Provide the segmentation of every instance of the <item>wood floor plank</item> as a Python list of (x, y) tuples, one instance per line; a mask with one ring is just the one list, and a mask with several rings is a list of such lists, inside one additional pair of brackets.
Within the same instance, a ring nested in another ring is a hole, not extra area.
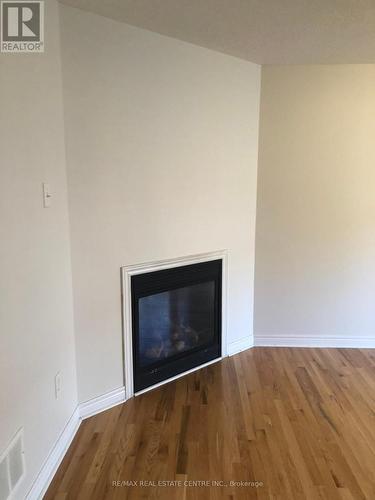
[(266, 500), (344, 500), (375, 499), (375, 352), (370, 349), (329, 349), (253, 348), (209, 366), (133, 399), (84, 421), (45, 496), (45, 500), (136, 500), (140, 499), (191, 500), (251, 499)]

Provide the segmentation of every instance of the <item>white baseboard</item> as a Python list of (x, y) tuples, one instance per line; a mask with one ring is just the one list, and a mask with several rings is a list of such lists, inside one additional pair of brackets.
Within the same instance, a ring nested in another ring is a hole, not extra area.
[(325, 336), (321, 335), (311, 336), (285, 336), (263, 335), (256, 335), (254, 338), (254, 346), (271, 347), (292, 347), (343, 348), (375, 348), (375, 337), (365, 337), (357, 336), (353, 337), (339, 336)]
[(81, 419), (85, 419), (103, 411), (112, 408), (112, 407), (125, 402), (125, 387), (123, 386), (116, 389), (97, 397), (80, 404), (79, 409)]
[(79, 413), (79, 408), (77, 407), (54, 446), (51, 452), (47, 458), (31, 489), (27, 495), (25, 500), (38, 500), (42, 499), (50, 484), (70, 445), (80, 425), (81, 421)]
[(229, 356), (231, 356), (249, 348), (253, 347), (253, 339), (251, 335), (249, 335), (249, 336), (230, 343), (228, 343), (227, 350)]

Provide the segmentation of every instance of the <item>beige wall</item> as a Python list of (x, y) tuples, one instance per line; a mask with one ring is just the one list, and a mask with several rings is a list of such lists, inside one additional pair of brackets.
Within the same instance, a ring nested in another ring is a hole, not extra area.
[(229, 252), (229, 273), (228, 336), (230, 343), (242, 339), (251, 341), (252, 323), (255, 211), (260, 77), (260, 67), (256, 65), (61, 5), (64, 96), (70, 207), (75, 314), (78, 364), (79, 397), (81, 402), (123, 385), (120, 286), (120, 266), (227, 248)]
[(301, 66), (263, 67), (262, 75), (256, 246), (255, 311), (255, 337), (322, 336), (335, 336), (347, 338), (371, 337), (375, 341), (375, 168), (375, 65), (339, 65), (335, 66)]
[[(20, 427), (24, 427), (26, 469), (27, 475), (14, 498), (22, 499), (28, 490), (77, 404), (73, 327), (73, 312), (64, 144), (58, 14), (57, 4), (52, 0), (46, 1), (46, 53), (36, 55), (0, 54), (0, 143), (1, 157), (0, 180), (0, 436), (0, 454)], [(54, 193), (53, 204), (49, 209), (42, 208), (42, 182), (49, 182)], [(62, 390), (59, 401), (54, 398), (54, 377), (59, 370), (62, 377)]]

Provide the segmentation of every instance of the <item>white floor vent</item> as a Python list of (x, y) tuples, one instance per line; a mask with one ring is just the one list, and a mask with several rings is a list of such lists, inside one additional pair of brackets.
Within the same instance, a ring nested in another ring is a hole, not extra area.
[(23, 438), (23, 429), (20, 429), (14, 437), (9, 445), (0, 458), (0, 500), (8, 500), (15, 497), (13, 495), (17, 487), (20, 483), (25, 473), (24, 447)]

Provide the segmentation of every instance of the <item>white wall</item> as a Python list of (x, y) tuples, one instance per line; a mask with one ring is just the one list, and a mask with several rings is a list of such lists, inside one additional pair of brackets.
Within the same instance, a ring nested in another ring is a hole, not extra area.
[(71, 229), (79, 398), (83, 401), (123, 385), (120, 286), (120, 267), (124, 265), (227, 248), (229, 252), (229, 341), (252, 337), (253, 274), (260, 67), (256, 65), (61, 5), (64, 96)]
[[(1, 157), (0, 180), (0, 428), (0, 452), (4, 449), (17, 430), (24, 426), (27, 475), (15, 498), (23, 498), (77, 404), (74, 348), (71, 276), (63, 124), (58, 14), (57, 4), (52, 0), (46, 1), (46, 53), (36, 55), (0, 54), (0, 143)], [(42, 181), (49, 182), (54, 192), (53, 207), (42, 209)], [(59, 370), (62, 376), (62, 392), (59, 401), (54, 398), (54, 376)]]
[(334, 66), (299, 66), (263, 67), (262, 73), (256, 248), (255, 315), (255, 336), (259, 338), (276, 337), (281, 342), (291, 336), (297, 336), (296, 342), (304, 343), (308, 337), (332, 337), (340, 337), (343, 343), (366, 343), (363, 339), (370, 338), (375, 346), (375, 310), (374, 306), (375, 286), (375, 150), (374, 141), (375, 119), (375, 65), (338, 65)]

